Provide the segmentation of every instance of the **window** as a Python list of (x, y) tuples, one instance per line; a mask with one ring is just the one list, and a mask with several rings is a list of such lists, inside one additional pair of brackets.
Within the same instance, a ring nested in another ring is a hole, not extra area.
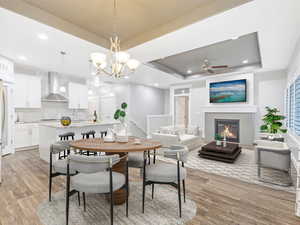
[(285, 118), (286, 116), (285, 121), (285, 126), (288, 127), (289, 127), (289, 90), (287, 87), (286, 91), (285, 102)]
[(289, 120), (288, 118), (289, 122), (289, 128), (293, 130), (294, 128), (294, 102), (295, 104), (294, 99), (295, 92), (294, 89), (294, 85), (293, 83), (290, 87), (289, 92)]
[(298, 77), (295, 82), (295, 98), (294, 105), (295, 109), (294, 118), (294, 129), (297, 135), (300, 135), (300, 77)]

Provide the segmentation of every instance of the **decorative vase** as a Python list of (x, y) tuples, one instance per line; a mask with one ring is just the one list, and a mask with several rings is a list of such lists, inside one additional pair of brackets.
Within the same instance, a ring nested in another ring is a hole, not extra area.
[(60, 120), (61, 124), (64, 126), (69, 126), (71, 123), (71, 118), (67, 116), (63, 116)]
[(222, 142), (220, 140), (216, 140), (216, 144), (217, 146), (221, 146)]
[(224, 149), (227, 145), (226, 140), (226, 136), (225, 137), (224, 135), (223, 144)]

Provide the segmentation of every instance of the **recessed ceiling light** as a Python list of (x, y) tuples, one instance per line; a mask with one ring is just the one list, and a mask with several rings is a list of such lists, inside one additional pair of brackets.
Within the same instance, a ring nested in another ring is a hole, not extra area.
[(88, 93), (89, 95), (93, 95), (93, 91), (91, 90), (89, 90)]
[(59, 90), (61, 90), (59, 91), (65, 93), (66, 91), (66, 87), (62, 86), (61, 86)]
[(124, 76), (124, 79), (129, 79), (129, 76)]
[(91, 72), (91, 75), (95, 76), (96, 74), (96, 72)]
[(28, 60), (27, 59), (25, 56), (21, 55), (17, 57), (19, 58), (17, 59), (24, 61)]
[(190, 74), (192, 73), (192, 70), (187, 70), (187, 73)]
[(237, 36), (230, 39), (235, 40), (239, 39), (239, 36)]
[(157, 83), (152, 84), (156, 87), (158, 87), (160, 85)]
[(243, 60), (243, 64), (246, 64), (250, 61), (247, 59), (245, 60)]
[(41, 33), (37, 35), (39, 39), (44, 40), (48, 40), (48, 36), (46, 34), (42, 33)]

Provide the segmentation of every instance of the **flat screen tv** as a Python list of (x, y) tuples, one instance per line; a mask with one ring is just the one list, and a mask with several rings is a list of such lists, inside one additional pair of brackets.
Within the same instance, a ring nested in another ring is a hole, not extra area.
[(242, 102), (246, 102), (247, 100), (247, 83), (246, 79), (242, 79), (240, 80), (224, 81), (222, 82), (210, 83), (210, 91), (209, 89), (210, 95), (210, 103), (225, 103)]

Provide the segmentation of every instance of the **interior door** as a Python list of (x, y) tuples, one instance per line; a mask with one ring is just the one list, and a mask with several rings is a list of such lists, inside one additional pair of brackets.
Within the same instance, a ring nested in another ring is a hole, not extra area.
[(174, 106), (175, 124), (177, 126), (183, 126), (186, 128), (188, 127), (189, 119), (189, 96), (175, 96), (174, 101)]

